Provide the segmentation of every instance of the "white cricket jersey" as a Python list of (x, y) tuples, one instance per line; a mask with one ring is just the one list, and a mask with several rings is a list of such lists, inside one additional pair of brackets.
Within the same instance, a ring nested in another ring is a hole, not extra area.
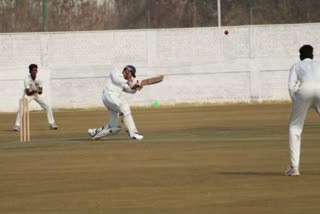
[(105, 89), (104, 88), (103, 93), (108, 93), (108, 94), (119, 98), (121, 95), (123, 91), (130, 93), (135, 93), (136, 90), (130, 88), (128, 84), (128, 82), (123, 76), (122, 71), (116, 70), (116, 69), (112, 71), (111, 70), (110, 77), (107, 81), (107, 83)]
[[(29, 75), (25, 78), (24, 83), (24, 89), (33, 90), (37, 90), (37, 88), (43, 87), (42, 82), (37, 76), (35, 80), (32, 79), (31, 75)], [(26, 90), (24, 90), (24, 95), (26, 95)]]
[(291, 67), (290, 72), (288, 85), (289, 91), (291, 98), (294, 97), (294, 93), (300, 89), (301, 89), (312, 92), (312, 90), (316, 89), (320, 89), (320, 61), (307, 58), (297, 63), (296, 63)]

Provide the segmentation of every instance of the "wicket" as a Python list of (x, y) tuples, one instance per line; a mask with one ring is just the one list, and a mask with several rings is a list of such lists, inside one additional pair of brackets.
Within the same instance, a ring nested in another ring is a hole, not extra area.
[(29, 114), (29, 108), (28, 99), (24, 98), (21, 98), (19, 102), (19, 106), (20, 122), (20, 142), (29, 142), (30, 140), (30, 131)]

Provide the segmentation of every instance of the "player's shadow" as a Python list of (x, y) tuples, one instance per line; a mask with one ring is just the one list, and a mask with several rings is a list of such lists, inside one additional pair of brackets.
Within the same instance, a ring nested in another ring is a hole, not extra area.
[(107, 142), (122, 141), (126, 140), (126, 138), (114, 138), (106, 139), (92, 140), (89, 138), (67, 138), (69, 139), (65, 139), (65, 141), (76, 142)]
[(219, 172), (216, 174), (225, 175), (236, 176), (240, 176), (245, 175), (245, 176), (249, 175), (260, 176), (283, 176), (283, 173), (279, 172), (265, 172), (249, 171), (232, 171), (234, 172), (229, 171), (227, 172)]
[(6, 132), (19, 133), (19, 131), (15, 131), (12, 129), (3, 129), (5, 130), (1, 130), (0, 132)]

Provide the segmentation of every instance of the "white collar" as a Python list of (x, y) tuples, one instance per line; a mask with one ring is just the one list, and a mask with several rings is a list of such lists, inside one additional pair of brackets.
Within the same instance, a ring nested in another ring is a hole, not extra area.
[(37, 81), (38, 79), (38, 77), (35, 78), (35, 80), (32, 79), (31, 74), (29, 74), (29, 77), (32, 81)]

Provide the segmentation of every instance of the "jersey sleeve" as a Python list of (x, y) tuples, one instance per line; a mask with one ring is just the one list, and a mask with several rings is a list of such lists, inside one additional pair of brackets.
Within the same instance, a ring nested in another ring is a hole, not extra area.
[(123, 73), (115, 72), (117, 71), (112, 71), (110, 75), (111, 79), (114, 84), (119, 85), (127, 84), (127, 80), (125, 79), (124, 78), (122, 74)]
[(38, 87), (43, 88), (43, 83), (40, 79), (37, 81)]
[(293, 65), (290, 70), (288, 84), (288, 88), (290, 96), (293, 101), (294, 97), (294, 94), (296, 90), (296, 88), (298, 84), (298, 79), (296, 69), (296, 65)]
[(27, 78), (24, 80), (24, 88), (29, 90), (30, 88), (29, 82)]
[(133, 94), (136, 93), (137, 90), (135, 89), (129, 88), (131, 87), (127, 84), (124, 84), (123, 86), (123, 90), (124, 92)]

